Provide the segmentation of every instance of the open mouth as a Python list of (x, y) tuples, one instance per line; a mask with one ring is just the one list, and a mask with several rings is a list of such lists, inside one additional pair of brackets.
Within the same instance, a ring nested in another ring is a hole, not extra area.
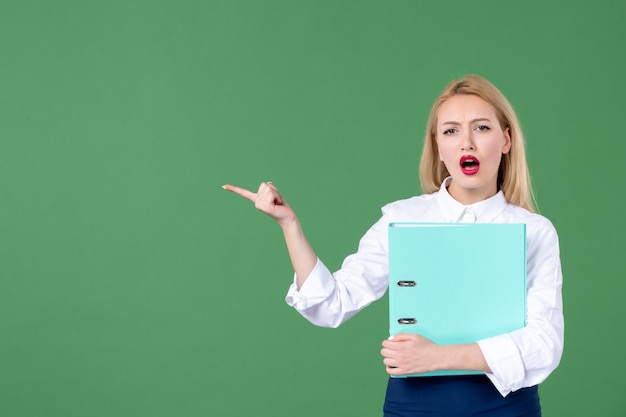
[(465, 155), (461, 157), (460, 162), (461, 171), (467, 175), (472, 175), (477, 173), (479, 169), (480, 164), (479, 160), (475, 157), (471, 155)]

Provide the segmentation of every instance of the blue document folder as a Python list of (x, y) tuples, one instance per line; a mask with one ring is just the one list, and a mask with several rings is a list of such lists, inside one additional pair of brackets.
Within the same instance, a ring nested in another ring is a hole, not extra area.
[[(524, 224), (402, 223), (390, 223), (389, 228), (389, 278), (390, 334), (413, 333), (421, 334), (438, 344), (459, 344), (475, 342), (481, 339), (513, 331), (524, 327), (526, 322), (526, 244)], [(480, 372), (450, 370), (420, 374), (419, 376), (475, 374)]]

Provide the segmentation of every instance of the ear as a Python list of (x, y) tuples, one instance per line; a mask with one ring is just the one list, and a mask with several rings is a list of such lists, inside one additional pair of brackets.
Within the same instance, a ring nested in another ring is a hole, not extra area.
[(504, 136), (505, 142), (502, 151), (503, 154), (507, 154), (510, 151), (512, 144), (510, 133), (510, 129), (508, 126), (504, 131)]

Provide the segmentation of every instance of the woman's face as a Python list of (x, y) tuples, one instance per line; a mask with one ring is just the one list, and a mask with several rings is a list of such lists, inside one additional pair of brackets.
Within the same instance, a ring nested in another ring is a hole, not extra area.
[(494, 107), (476, 95), (455, 95), (441, 105), (438, 112), (436, 141), (440, 159), (445, 165), (452, 178), (448, 190), (452, 197), (466, 205), (474, 204), (497, 194), (497, 182), (498, 172), (502, 155), (509, 152), (511, 145), (509, 129), (502, 129), (498, 121)]

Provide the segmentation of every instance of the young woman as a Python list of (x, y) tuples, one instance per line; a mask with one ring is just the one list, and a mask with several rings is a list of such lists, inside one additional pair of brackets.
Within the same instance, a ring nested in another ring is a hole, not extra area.
[(401, 334), (383, 342), (381, 352), (386, 369), (391, 376), (449, 369), (483, 371), (484, 375), (399, 378), (390, 378), (384, 407), (385, 416), (541, 416), (541, 411), (537, 387), (558, 365), (562, 354), (564, 335), (561, 288), (562, 280), (557, 233), (549, 220), (535, 213), (523, 137), (517, 118), (509, 102), (497, 88), (481, 77), (470, 75), (449, 84), (435, 102), (429, 117), (420, 167), (420, 181), (425, 194), (386, 205), (382, 210), (382, 216), (361, 239), (357, 253), (347, 257), (339, 271), (332, 274), (318, 258), (308, 242), (294, 212), (271, 182), (262, 183), (256, 193), (231, 185), (223, 187), (252, 201), (257, 208), (277, 221), (282, 229), (295, 272), (295, 278), (287, 296), (287, 302), (315, 325), (335, 328), (385, 293), (388, 285), (388, 254), (387, 228), (390, 222), (446, 222), (525, 223), (527, 238), (527, 325), (522, 329), (473, 343), (460, 345), (437, 345), (418, 334)]

